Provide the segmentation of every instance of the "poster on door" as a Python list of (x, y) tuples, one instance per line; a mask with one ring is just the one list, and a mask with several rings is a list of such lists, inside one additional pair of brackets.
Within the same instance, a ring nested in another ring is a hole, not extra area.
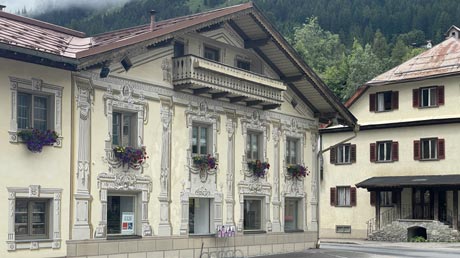
[(123, 212), (122, 215), (122, 228), (121, 233), (125, 235), (130, 235), (134, 234), (134, 213), (132, 212)]

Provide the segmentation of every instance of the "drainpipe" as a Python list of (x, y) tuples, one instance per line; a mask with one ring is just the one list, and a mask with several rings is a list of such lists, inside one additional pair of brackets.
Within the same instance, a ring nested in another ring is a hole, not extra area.
[(319, 171), (320, 173), (320, 166), (323, 164), (319, 162), (323, 160), (322, 157), (323, 153), (324, 153), (339, 145), (347, 142), (357, 137), (357, 133), (359, 130), (359, 125), (356, 125), (353, 130), (353, 135), (335, 144), (330, 146), (323, 150), (322, 149), (322, 136), (320, 133), (319, 138), (319, 148), (320, 148), (317, 154), (316, 161), (316, 170), (318, 174), (316, 178), (316, 182), (317, 188), (316, 186), (317, 206), (316, 214), (317, 220), (317, 239), (316, 248), (320, 249), (320, 176)]

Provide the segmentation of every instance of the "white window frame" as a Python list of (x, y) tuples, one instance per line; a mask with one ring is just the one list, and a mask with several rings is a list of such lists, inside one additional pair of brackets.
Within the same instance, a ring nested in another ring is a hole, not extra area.
[[(376, 161), (379, 162), (391, 162), (392, 160), (392, 141), (379, 141), (381, 142), (377, 142), (376, 147), (377, 148), (376, 153), (377, 154)], [(381, 151), (380, 146), (383, 145), (383, 159), (380, 159), (380, 155)], [(388, 158), (386, 154), (388, 149), (389, 149), (389, 156)]]
[[(131, 147), (141, 147), (137, 145), (138, 141), (135, 139), (139, 138), (137, 136), (138, 131), (137, 130), (137, 113), (122, 111), (114, 110), (112, 114), (112, 144), (115, 145), (113, 142), (115, 135), (113, 131), (113, 124), (116, 118), (114, 117), (119, 116), (120, 118), (120, 122), (118, 130), (119, 133), (117, 137), (118, 137), (118, 143), (120, 143), (116, 146)], [(124, 126), (124, 120), (126, 116), (130, 117), (128, 132), (128, 136), (129, 138), (128, 143), (123, 142), (123, 136), (125, 131)]]
[[(131, 197), (133, 198), (133, 202), (134, 224), (134, 234), (131, 234), (127, 236), (138, 235), (141, 235), (142, 225), (138, 222), (141, 221), (141, 215), (140, 217), (141, 210), (138, 203), (141, 198), (142, 193), (122, 193), (114, 191), (108, 191), (107, 194), (107, 206), (106, 211), (107, 213), (109, 209), (108, 206), (108, 197)], [(108, 231), (108, 215), (107, 218), (107, 236), (126, 236), (122, 234), (122, 230), (120, 227), (120, 233), (116, 234), (109, 234)]]
[[(195, 121), (192, 125), (192, 146), (191, 151), (192, 149), (192, 155), (199, 155), (197, 156), (211, 154), (213, 148), (212, 147), (212, 139), (214, 135), (212, 125), (196, 122)], [(201, 130), (202, 128), (206, 128), (206, 153), (201, 153), (201, 141), (200, 143), (201, 137)], [(197, 153), (193, 152), (193, 132), (194, 128), (197, 128), (197, 139), (196, 137), (197, 142), (196, 147), (197, 145)]]
[(244, 232), (254, 232), (265, 231), (264, 226), (265, 222), (264, 213), (265, 215), (264, 199), (263, 197), (249, 196), (244, 196), (243, 203), (243, 221), (244, 219), (245, 209), (246, 205), (245, 201), (259, 201), (260, 203), (260, 228), (256, 229), (249, 229), (243, 228)]
[[(384, 112), (393, 110), (393, 96), (392, 91), (387, 91), (383, 92), (380, 92), (376, 93), (376, 109), (375, 107), (376, 112)], [(390, 107), (389, 109), (385, 109), (385, 94), (389, 94), (390, 96)]]
[[(336, 163), (339, 164), (350, 164), (351, 162), (351, 144), (340, 144), (342, 145), (338, 145), (336, 149)], [(348, 160), (347, 157), (347, 152), (348, 154)]]
[[(420, 107), (425, 108), (430, 107), (434, 107), (438, 106), (437, 99), (437, 87), (426, 87), (424, 88), (420, 88)], [(424, 93), (428, 95), (428, 103), (424, 103), (424, 97), (423, 99)], [(432, 103), (432, 96), (434, 93), (434, 103)]]
[(209, 219), (208, 224), (209, 230), (208, 232), (200, 233), (196, 233), (194, 227), (194, 232), (192, 233), (190, 233), (190, 218), (188, 222), (189, 224), (189, 229), (188, 234), (191, 235), (208, 235), (213, 234), (214, 229), (212, 221), (213, 223), (214, 219), (214, 208), (213, 210), (214, 204), (214, 200), (213, 198), (197, 197), (189, 197), (189, 209), (190, 207), (190, 199), (195, 199), (206, 200), (209, 202), (208, 205), (208, 215)]
[[(338, 186), (339, 187), (336, 187), (337, 191), (336, 196), (336, 202), (338, 207), (351, 207), (351, 187), (349, 186)], [(343, 203), (342, 200), (340, 197), (341, 194), (345, 194)]]
[[(284, 216), (283, 220), (284, 230), (286, 232), (296, 232), (303, 231), (304, 229), (304, 224), (303, 220), (304, 216), (304, 199), (302, 198), (285, 197), (284, 204), (284, 210), (283, 212)], [(285, 222), (286, 214), (286, 205), (288, 201), (292, 201), (296, 203), (296, 217), (295, 224), (296, 228), (294, 229), (286, 229), (286, 220)]]
[[(298, 151), (302, 148), (299, 146), (301, 141), (300, 140), (299, 138), (289, 137), (286, 138), (285, 154), (286, 162), (288, 165), (291, 164), (299, 164), (301, 159), (300, 155), (302, 151)], [(295, 149), (295, 160), (293, 160), (293, 157), (292, 157), (290, 148), (293, 143), (295, 146), (294, 151)]]
[[(61, 219), (61, 201), (62, 189), (54, 188), (43, 188), (39, 185), (31, 185), (28, 187), (7, 187), (8, 193), (9, 208), (8, 217), (8, 237), (6, 242), (8, 251), (13, 251), (21, 249), (32, 249), (30, 250), (45, 248), (59, 249), (61, 246), (61, 231), (60, 227)], [(16, 239), (15, 232), (15, 209), (16, 199), (24, 199), (45, 200), (49, 201), (49, 218), (48, 237), (45, 239), (30, 238), (32, 239)]]
[(392, 191), (381, 191), (380, 194), (380, 206), (383, 207), (391, 207), (393, 206), (393, 202), (392, 195), (393, 195)]
[[(248, 161), (254, 161), (259, 160), (263, 162), (264, 162), (261, 157), (262, 157), (262, 150), (261, 152), (262, 146), (261, 142), (262, 136), (262, 132), (258, 131), (251, 130), (247, 132), (246, 143), (246, 148), (245, 153)], [(253, 137), (258, 140), (257, 141), (257, 155), (254, 154), (254, 151), (252, 147), (252, 141)], [(253, 156), (258, 156), (256, 157)]]
[[(423, 138), (421, 139), (420, 140), (420, 160), (434, 160), (438, 159), (438, 139), (436, 138)], [(426, 158), (424, 154), (424, 143), (427, 142), (428, 142), (429, 146), (428, 145), (429, 151), (428, 149), (429, 155), (430, 156)], [(431, 153), (433, 149), (434, 147), (434, 151), (435, 153), (433, 158), (431, 154)]]
[(10, 120), (9, 141), (12, 143), (17, 143), (22, 141), (17, 134), (22, 129), (18, 129), (17, 115), (18, 93), (22, 92), (33, 95), (48, 97), (49, 108), (48, 113), (48, 129), (56, 131), (59, 137), (53, 145), (55, 147), (62, 147), (62, 103), (63, 87), (45, 83), (40, 79), (33, 78), (29, 80), (15, 77), (9, 77), (10, 81), (11, 104), (10, 115)]

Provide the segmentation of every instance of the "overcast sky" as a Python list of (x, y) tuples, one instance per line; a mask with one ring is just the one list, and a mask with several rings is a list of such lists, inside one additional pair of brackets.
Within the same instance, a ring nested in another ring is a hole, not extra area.
[(22, 10), (25, 6), (28, 11), (44, 11), (41, 9), (46, 9), (61, 8), (71, 6), (89, 6), (95, 8), (100, 8), (109, 5), (116, 5), (127, 2), (132, 0), (0, 0), (0, 4), (8, 6), (6, 8), (6, 12), (15, 12), (18, 10)]

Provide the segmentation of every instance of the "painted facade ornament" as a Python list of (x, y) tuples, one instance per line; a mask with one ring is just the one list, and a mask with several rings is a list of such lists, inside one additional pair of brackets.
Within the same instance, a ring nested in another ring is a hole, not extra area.
[(168, 83), (172, 83), (172, 65), (170, 59), (171, 58), (164, 58), (161, 65), (161, 68), (163, 72), (163, 81), (170, 82)]

